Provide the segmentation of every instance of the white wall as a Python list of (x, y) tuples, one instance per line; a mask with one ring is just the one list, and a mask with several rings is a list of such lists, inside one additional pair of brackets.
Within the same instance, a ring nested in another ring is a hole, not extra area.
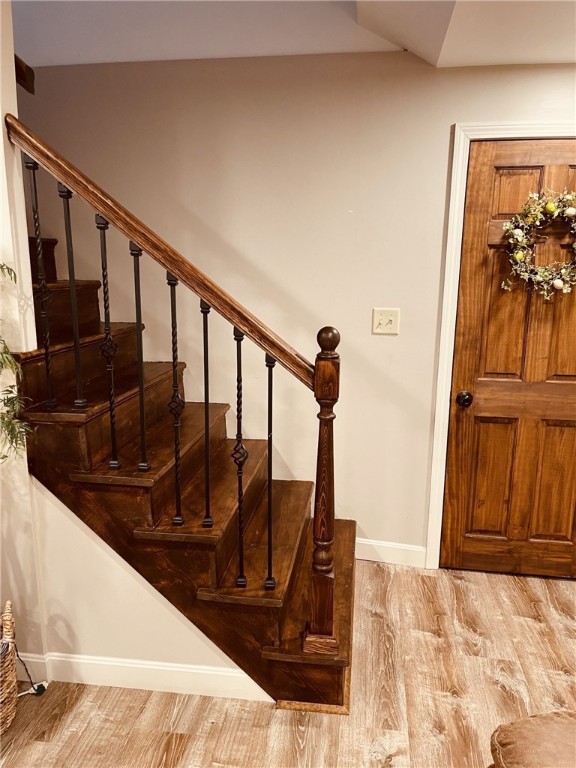
[[(323, 324), (334, 324), (342, 333), (342, 388), (336, 423), (337, 514), (358, 519), (360, 538), (409, 546), (395, 551), (365, 544), (362, 551), (423, 563), (426, 532), (439, 312), (450, 159), (450, 125), (465, 121), (569, 121), (575, 112), (574, 70), (571, 66), (507, 67), (436, 70), (407, 53), (55, 67), (37, 70), (38, 96), (22, 98), (22, 115), (34, 128), (310, 359), (316, 354), (315, 333)], [(307, 390), (279, 375), (276, 456), (280, 475), (314, 478), (316, 406)], [(148, 263), (144, 281), (147, 357), (168, 359), (169, 319), (162, 270)], [(181, 303), (181, 357), (189, 362), (188, 394), (199, 394), (199, 322), (195, 304)], [(249, 435), (264, 435), (263, 366), (255, 352), (258, 369), (247, 378), (244, 411)], [(114, 253), (112, 304), (117, 318), (128, 319), (131, 291), (131, 266), (124, 243)], [(96, 240), (91, 219), (77, 211), (79, 274), (97, 276)], [(371, 312), (373, 306), (401, 307), (400, 337), (371, 336)], [(215, 371), (231, 365), (233, 351), (229, 328), (215, 324), (224, 341), (213, 342)], [(214, 376), (214, 398), (234, 402), (234, 377)], [(62, 236), (55, 199), (47, 205), (48, 234)]]

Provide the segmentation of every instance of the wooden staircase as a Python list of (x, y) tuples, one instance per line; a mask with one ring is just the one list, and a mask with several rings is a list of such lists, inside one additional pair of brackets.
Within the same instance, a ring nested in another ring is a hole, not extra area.
[[(52, 298), (37, 315), (38, 339), (42, 338), (48, 324), (52, 405), (46, 405), (46, 347), (19, 355), (23, 373), (21, 391), (30, 401), (23, 418), (34, 428), (27, 441), (30, 472), (261, 686), (281, 706), (345, 713), (348, 705), (353, 610), (355, 522), (347, 520), (319, 521), (310, 514), (331, 502), (330, 472), (331, 446), (327, 439), (337, 387), (327, 374), (324, 378), (324, 394), (319, 393), (322, 454), (316, 499), (312, 482), (271, 480), (268, 471), (268, 440), (242, 440), (249, 456), (242, 468), (241, 521), (239, 515), (238, 468), (230, 457), (238, 443), (226, 432), (226, 404), (186, 402), (180, 421), (178, 459), (174, 450), (174, 419), (169, 407), (175, 386), (184, 401), (183, 362), (143, 362), (139, 386), (138, 323), (111, 323), (107, 329), (100, 316), (99, 282), (76, 280), (78, 338), (74, 341), (70, 283), (57, 280), (53, 255), (55, 241), (42, 240), (44, 278), (33, 285), (36, 299), (48, 290)], [(110, 468), (110, 390), (101, 347), (111, 334), (117, 349), (114, 359), (114, 416), (120, 467)], [(271, 553), (274, 566), (275, 589), (267, 588), (269, 495), (274, 513)], [(206, 487), (205, 457), (209, 456), (212, 527), (206, 527), (204, 502)], [(178, 461), (183, 524), (175, 525), (174, 471)], [(74, 371), (80, 356), (85, 406), (77, 407)], [(141, 408), (144, 408), (148, 471), (141, 470)], [(323, 352), (327, 370), (334, 370), (334, 345)], [(241, 545), (246, 586), (237, 586)], [(31, 242), (32, 263), (36, 263), (38, 232)], [(332, 602), (318, 609), (327, 594)]]

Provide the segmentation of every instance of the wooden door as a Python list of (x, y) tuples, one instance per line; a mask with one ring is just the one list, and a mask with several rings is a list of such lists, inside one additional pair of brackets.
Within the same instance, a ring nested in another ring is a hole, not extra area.
[[(568, 577), (576, 574), (576, 293), (556, 293), (550, 301), (519, 284), (508, 293), (500, 287), (510, 273), (502, 224), (520, 210), (530, 194), (548, 188), (558, 193), (576, 190), (576, 140), (552, 140), (472, 141), (469, 162), (452, 386), (441, 555), (441, 565), (447, 567)], [(564, 221), (541, 230), (547, 237), (536, 248), (536, 264), (568, 260), (573, 239)], [(467, 390), (474, 396), (469, 408), (456, 404), (457, 393)]]

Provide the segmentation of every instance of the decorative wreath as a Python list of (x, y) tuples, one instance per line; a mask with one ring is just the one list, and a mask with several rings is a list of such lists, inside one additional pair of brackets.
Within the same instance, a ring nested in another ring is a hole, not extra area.
[[(512, 270), (511, 278), (515, 276), (520, 280), (524, 280), (528, 286), (548, 300), (557, 292), (569, 293), (576, 284), (576, 192), (564, 192), (558, 195), (550, 190), (543, 190), (540, 194), (536, 193), (530, 194), (520, 213), (514, 215), (511, 220), (504, 223), (503, 227), (509, 243), (508, 254)], [(556, 219), (564, 219), (569, 226), (569, 231), (575, 238), (572, 248), (572, 259), (565, 262), (557, 262), (544, 266), (535, 266), (534, 261), (534, 245), (536, 237), (546, 237), (537, 233)], [(502, 289), (509, 291), (518, 280), (507, 279), (501, 284)]]

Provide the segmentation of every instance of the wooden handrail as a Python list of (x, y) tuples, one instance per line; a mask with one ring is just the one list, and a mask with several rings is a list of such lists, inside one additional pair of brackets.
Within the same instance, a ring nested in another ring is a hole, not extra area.
[(42, 140), (13, 115), (7, 113), (5, 120), (10, 140), (23, 150), (51, 174), (86, 201), (100, 214), (131, 240), (253, 341), (310, 389), (314, 390), (314, 365), (307, 360), (191, 263), (78, 169)]

